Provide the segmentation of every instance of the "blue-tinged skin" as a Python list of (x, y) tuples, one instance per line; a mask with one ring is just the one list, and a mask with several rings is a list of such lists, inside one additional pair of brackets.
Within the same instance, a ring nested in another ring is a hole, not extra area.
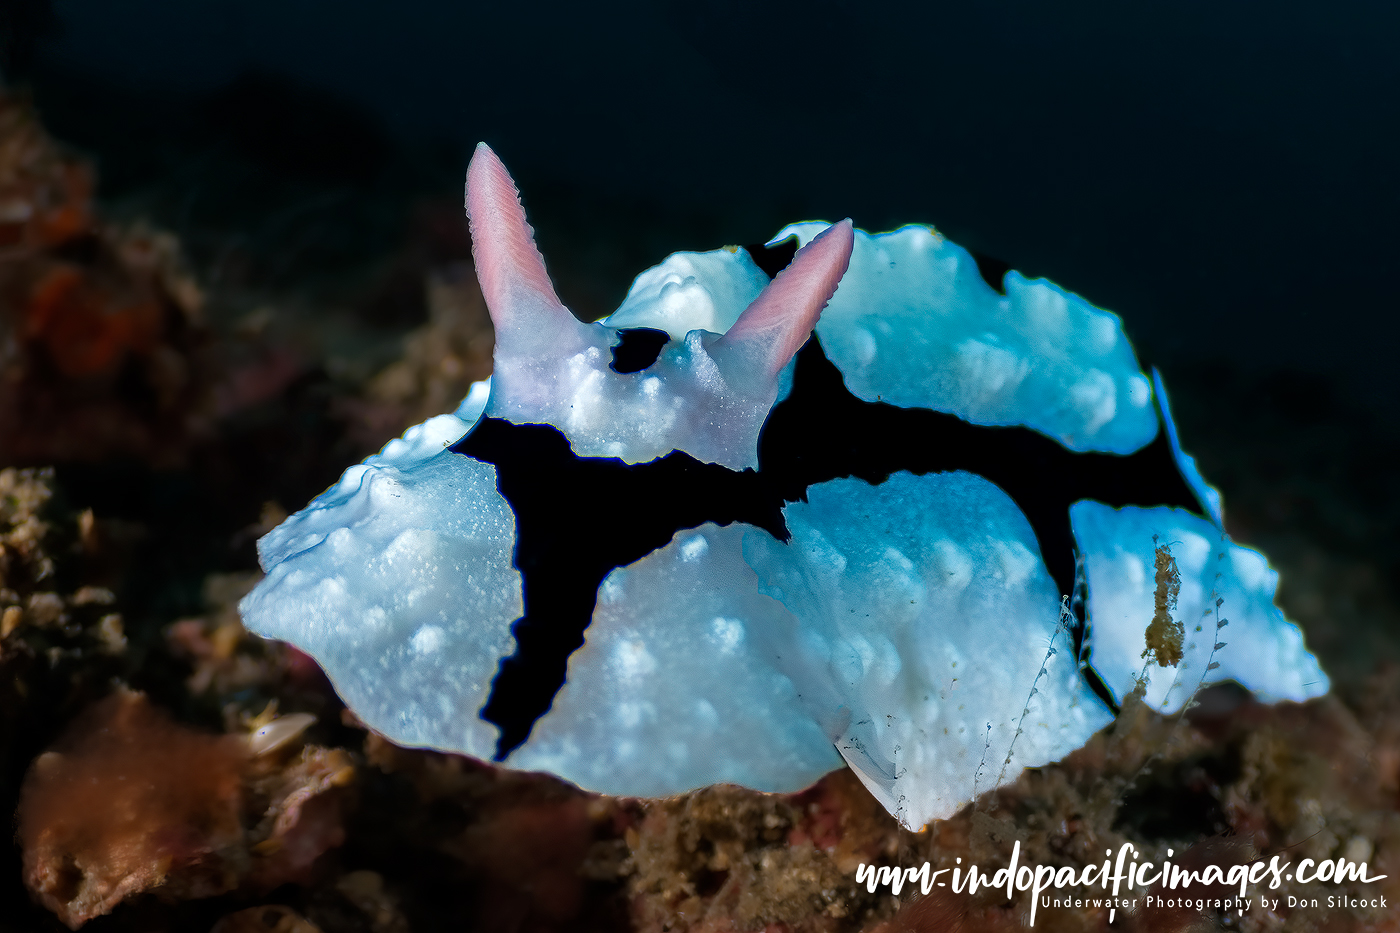
[[(1144, 703), (1167, 714), (1179, 710), (1203, 684), (1234, 680), (1266, 702), (1301, 701), (1327, 693), (1330, 683), (1313, 656), (1304, 648), (1302, 634), (1273, 603), (1279, 577), (1259, 552), (1232, 543), (1215, 523), (1177, 508), (1114, 508), (1088, 501), (1077, 503), (1071, 512), (1075, 535), (1084, 556), (1088, 586), (1092, 665), (1118, 700), (1135, 687), (1138, 676), (1147, 679)], [(1177, 665), (1163, 667), (1143, 656), (1147, 647), (1143, 620), (1153, 617), (1155, 588), (1155, 545), (1168, 544), (1181, 575), (1180, 592), (1174, 618), (1184, 623), (1184, 656)]]
[(1195, 458), (1185, 453), (1181, 448), (1177, 429), (1172, 416), (1164, 383), (1159, 370), (1153, 368), (1152, 375), (1156, 399), (1175, 463), (1183, 477), (1204, 509), (1206, 514), (1218, 527), (1223, 529), (1223, 502), (1220, 492), (1208, 484), (1197, 468)]
[[(1084, 646), (1110, 698), (1120, 698), (1143, 672), (1143, 632), (1151, 618), (1153, 536), (1172, 547), (1184, 578), (1180, 609), (1189, 644), (1179, 667), (1147, 670), (1149, 703), (1175, 710), (1203, 683), (1234, 678), (1268, 701), (1320, 695), (1328, 681), (1272, 600), (1277, 577), (1261, 556), (1225, 539), (1219, 499), (1181, 449), (1159, 375), (1144, 376), (1116, 317), (1047, 282), (1006, 274), (1003, 295), (982, 280), (970, 255), (923, 226), (875, 235), (836, 227), (771, 287), (742, 249), (678, 255), (641, 276), (612, 320), (566, 327), (557, 341), (546, 325), (563, 315), (507, 173), (483, 146), (469, 171), (468, 199), (482, 284), (497, 327), (497, 379), (477, 387), (458, 411), (410, 430), (259, 542), (266, 577), (240, 607), (250, 630), (294, 642), (317, 658), (360, 719), (392, 739), (549, 771), (596, 792), (664, 796), (723, 781), (796, 792), (845, 759), (882, 803), (911, 828), (951, 813), (972, 797), (1080, 745), (1112, 716), (1073, 663)], [(608, 359), (632, 327), (665, 332), (655, 362), (620, 367)], [(1076, 553), (1086, 574), (1089, 644), (1077, 646), (1062, 607), (1074, 590)], [(826, 226), (805, 223), (783, 230), (810, 244)], [(813, 320), (818, 338), (796, 353)]]
[(344, 700), (367, 724), (401, 744), (445, 748), (489, 758), (498, 740), (498, 729), (477, 715), (487, 701), (500, 656), (511, 651), (510, 625), (523, 612), (521, 575), (511, 563), (517, 529), (509, 505), (497, 491), (494, 467), (438, 448), (437, 453), (415, 461), (375, 462), (352, 467), (337, 486), (264, 537), (258, 547), (267, 575), (239, 606), (246, 627), (260, 635), (292, 642), (319, 662)]
[(763, 592), (781, 601), (801, 621), (800, 636), (784, 653), (785, 668), (800, 685), (809, 713), (823, 724), (847, 763), (878, 799), (909, 828), (951, 815), (979, 792), (1013, 779), (1022, 769), (1053, 762), (1078, 747), (1113, 717), (1078, 674), (1071, 633), (1063, 626), (1058, 593), (1039, 556), (1035, 534), (1011, 498), (985, 479), (965, 472), (914, 474), (899, 472), (877, 486), (858, 479), (838, 479), (811, 487), (807, 502), (792, 502), (785, 511), (792, 538), (784, 544), (756, 529), (745, 536), (744, 558), (757, 570)]
[[(928, 227), (913, 224), (884, 234), (858, 233), (849, 270), (815, 328), (828, 357), (843, 374), (848, 389), (861, 400), (947, 412), (980, 425), (1024, 425), (1053, 438), (1072, 450), (1128, 454), (1148, 444), (1158, 432), (1147, 377), (1141, 372), (1118, 317), (1045, 280), (1029, 280), (1010, 270), (1002, 282), (1003, 295), (984, 281), (971, 254)], [(825, 223), (806, 223), (787, 226), (776, 239), (794, 236), (804, 244), (826, 227)]]
[(585, 644), (569, 658), (568, 680), (524, 744), (505, 759), (508, 766), (553, 772), (583, 787), (632, 796), (663, 796), (722, 782), (768, 791), (792, 791), (809, 785), (842, 763), (830, 737), (813, 715), (783, 659), (793, 657), (800, 623), (782, 604), (761, 593), (755, 572), (744, 561), (741, 544), (747, 532), (772, 540), (765, 532), (737, 523), (724, 527), (709, 523), (677, 532), (669, 544), (631, 565), (616, 569), (603, 582)]

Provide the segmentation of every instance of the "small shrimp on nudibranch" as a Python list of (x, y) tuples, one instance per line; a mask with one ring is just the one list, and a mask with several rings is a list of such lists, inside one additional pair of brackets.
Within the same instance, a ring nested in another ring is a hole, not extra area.
[[(1153, 617), (1154, 537), (1171, 543), (1181, 576), (1178, 610), (1187, 621), (1181, 661), (1147, 671), (1149, 703), (1173, 711), (1201, 684), (1231, 678), (1271, 701), (1321, 695), (1328, 680), (1272, 601), (1277, 577), (1261, 556), (1225, 538), (1219, 499), (1180, 448), (1160, 378), (1142, 373), (1117, 317), (1050, 283), (1009, 273), (993, 288), (970, 255), (925, 226), (872, 235), (842, 223), (793, 225), (764, 247), (677, 254), (639, 276), (619, 311), (599, 323), (579, 323), (557, 298), (508, 173), (483, 143), (468, 168), (466, 197), (479, 279), (496, 329), (495, 371), (455, 411), (409, 430), (258, 542), (266, 577), (240, 606), (251, 631), (293, 642), (318, 660), (356, 715), (389, 738), (553, 773), (590, 790), (620, 795), (661, 796), (725, 781), (769, 791), (797, 791), (845, 762), (906, 826), (949, 815), (978, 793), (1081, 746), (1143, 672), (1144, 630)], [(1223, 606), (1229, 638), (1191, 622)]]

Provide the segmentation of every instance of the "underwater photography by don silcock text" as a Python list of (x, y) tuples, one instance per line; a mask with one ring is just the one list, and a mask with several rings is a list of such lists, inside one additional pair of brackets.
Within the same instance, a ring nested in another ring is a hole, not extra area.
[(773, 933), (1400, 931), (1400, 497), (1390, 268), (1398, 235), (1361, 206), (1400, 199), (1384, 159), (1400, 110), (1400, 68), (1382, 46), (1394, 12), (1280, 7), (1264, 20), (1214, 9), (934, 5), (879, 14), (832, 0), (786, 9), (673, 3), (638, 9), (310, 0), (305, 3), (13, 0), (0, 11), (0, 782), (16, 830), (0, 871), (0, 933), (71, 929), (294, 933), (634, 931)]

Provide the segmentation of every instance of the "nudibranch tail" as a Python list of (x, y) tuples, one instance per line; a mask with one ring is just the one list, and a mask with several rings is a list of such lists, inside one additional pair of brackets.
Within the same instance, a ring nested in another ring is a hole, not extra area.
[(479, 143), (467, 169), (465, 200), (478, 279), (495, 328), (498, 344), (526, 341), (554, 346), (564, 337), (579, 330), (581, 326), (559, 299), (547, 272), (521, 204), (517, 187), (502, 162), (485, 143)]
[(726, 358), (736, 355), (767, 377), (775, 376), (805, 343), (848, 268), (854, 244), (853, 222), (848, 218), (828, 228), (797, 252), (790, 265), (779, 274), (748, 307), (709, 352), (723, 368)]

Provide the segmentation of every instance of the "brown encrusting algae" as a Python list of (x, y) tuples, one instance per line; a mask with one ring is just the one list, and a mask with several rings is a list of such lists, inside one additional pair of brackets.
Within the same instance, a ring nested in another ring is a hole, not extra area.
[(208, 897), (241, 888), (270, 890), (288, 882), (306, 880), (315, 859), (344, 840), (337, 790), (350, 784), (355, 769), (344, 751), (310, 747), (291, 757), (258, 747), (242, 736), (205, 734), (174, 723), (142, 695), (121, 690), (87, 710), (51, 748), (34, 760), (22, 789), (18, 814), (26, 884), (42, 903), (73, 929), (134, 895), (149, 892), (174, 900)]

